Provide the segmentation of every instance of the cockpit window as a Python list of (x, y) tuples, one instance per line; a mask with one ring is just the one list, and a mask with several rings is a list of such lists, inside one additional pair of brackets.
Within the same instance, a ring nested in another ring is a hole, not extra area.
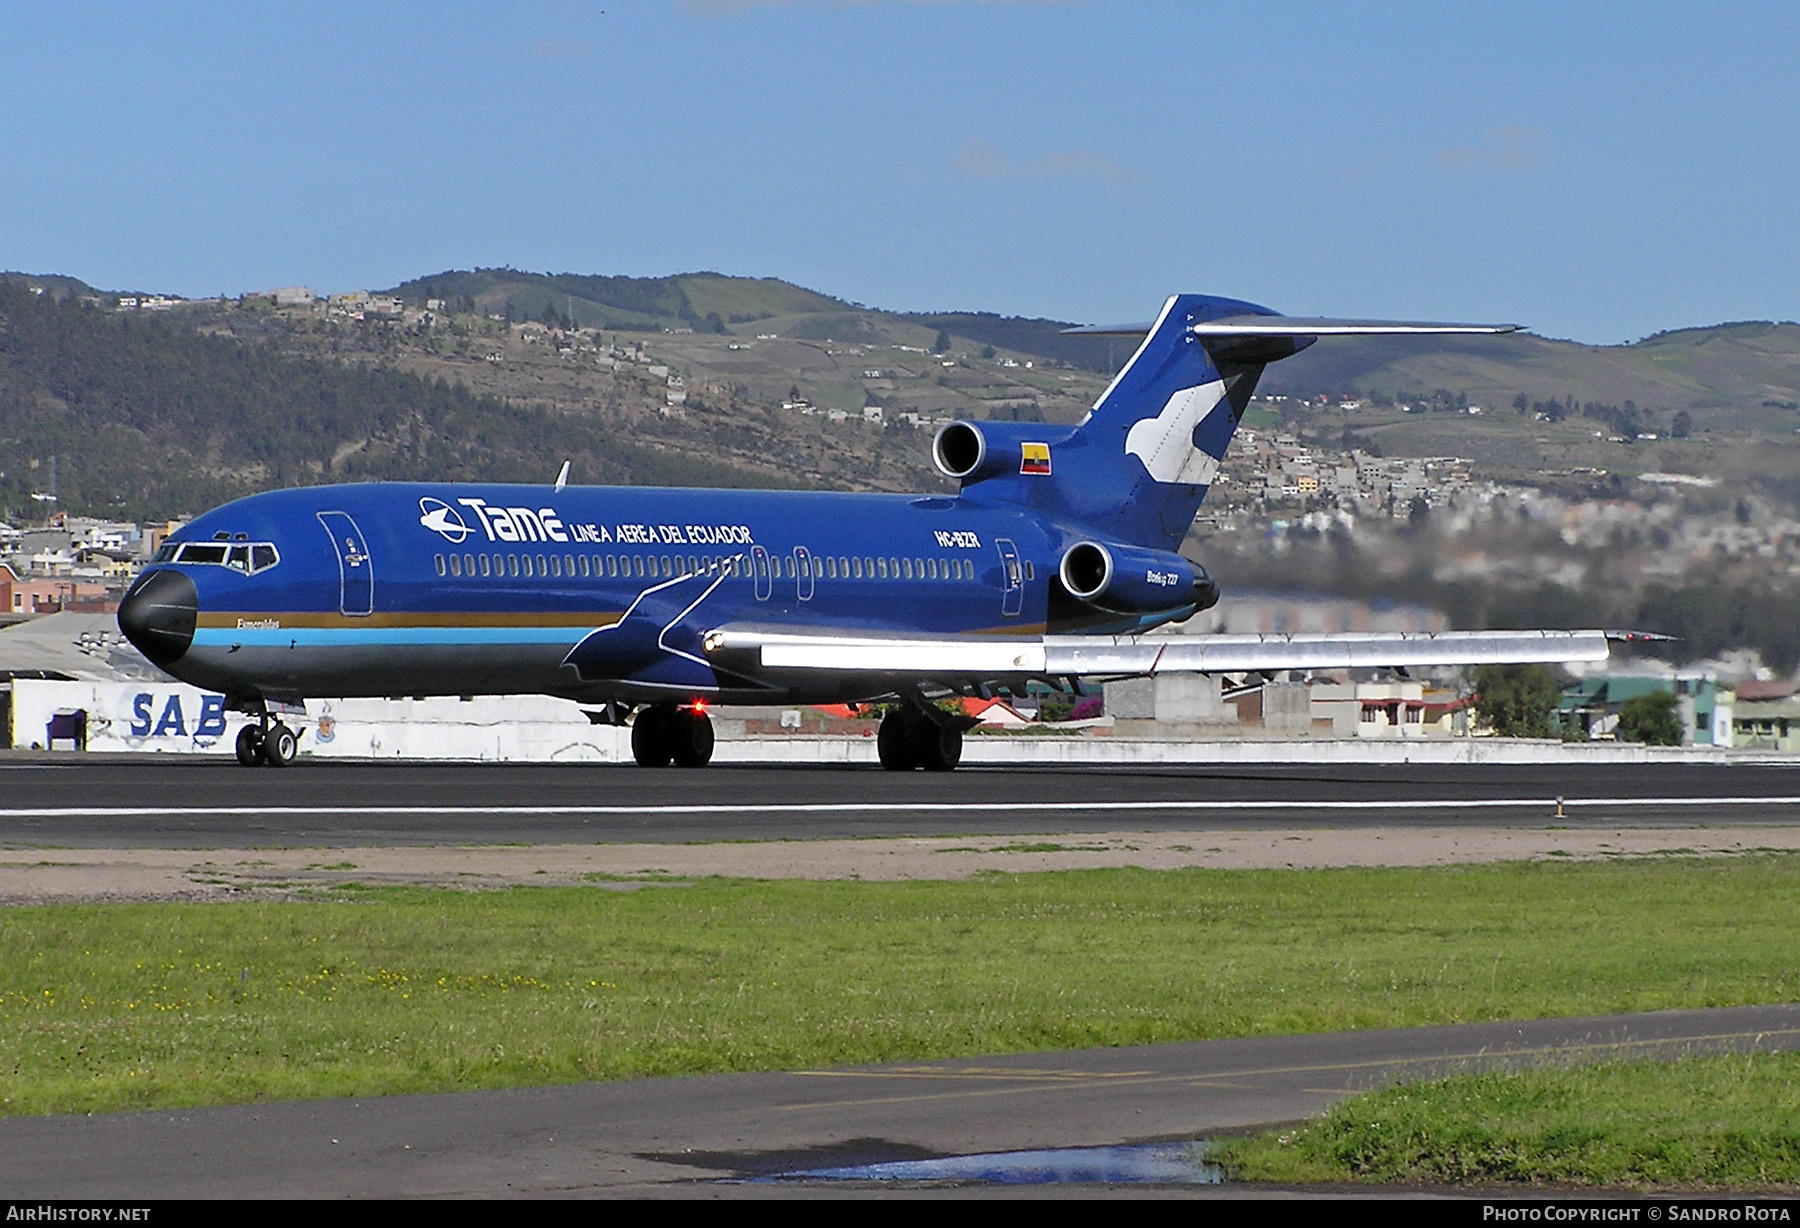
[(189, 543), (182, 548), (179, 561), (191, 564), (207, 564), (224, 565), (229, 547), (223, 544), (199, 543)]
[(269, 543), (230, 543), (222, 541), (206, 542), (189, 542), (178, 546), (166, 544), (158, 553), (157, 562), (176, 562), (193, 565), (216, 565), (227, 566), (246, 574), (253, 574), (278, 565), (279, 555), (274, 545)]

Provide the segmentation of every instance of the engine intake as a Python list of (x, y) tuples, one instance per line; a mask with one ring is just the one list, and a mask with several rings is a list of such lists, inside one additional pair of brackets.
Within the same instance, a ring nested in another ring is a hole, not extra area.
[(1192, 605), (1202, 611), (1218, 603), (1220, 587), (1204, 568), (1174, 553), (1084, 540), (1066, 549), (1058, 573), (1064, 588), (1073, 596), (1105, 610), (1122, 613), (1157, 613)]
[(932, 455), (935, 466), (948, 477), (962, 481), (968, 481), (983, 469), (989, 453), (986, 437), (978, 426), (968, 421), (955, 421), (940, 428), (933, 440)]

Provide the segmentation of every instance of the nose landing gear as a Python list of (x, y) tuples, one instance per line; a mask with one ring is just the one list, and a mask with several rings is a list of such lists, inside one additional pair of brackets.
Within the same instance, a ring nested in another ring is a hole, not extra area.
[(236, 759), (241, 766), (250, 767), (261, 765), (273, 767), (290, 767), (297, 757), (297, 734), (283, 723), (273, 721), (265, 711), (260, 713), (258, 725), (247, 725), (241, 729), (235, 743)]
[(715, 733), (708, 714), (697, 708), (679, 708), (668, 705), (653, 705), (640, 710), (632, 724), (631, 743), (634, 761), (641, 767), (664, 767), (673, 762), (675, 766), (687, 768), (706, 766), (712, 756), (715, 744)]

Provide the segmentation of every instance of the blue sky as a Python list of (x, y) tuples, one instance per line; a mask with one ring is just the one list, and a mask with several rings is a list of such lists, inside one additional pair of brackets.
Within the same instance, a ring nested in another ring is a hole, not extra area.
[(554, 0), (537, 4), (9, 5), (0, 60), (0, 267), (72, 274), (99, 286), (204, 295), (302, 283), (323, 291), (375, 287), (450, 267), (506, 264), (533, 270), (649, 275), (701, 269), (781, 277), (866, 304), (898, 309), (974, 309), (1102, 322), (1147, 318), (1166, 293), (1184, 289), (1252, 299), (1291, 313), (1518, 320), (1545, 334), (1606, 343), (1723, 319), (1800, 317), (1800, 5), (1381, 4), (751, 0)]

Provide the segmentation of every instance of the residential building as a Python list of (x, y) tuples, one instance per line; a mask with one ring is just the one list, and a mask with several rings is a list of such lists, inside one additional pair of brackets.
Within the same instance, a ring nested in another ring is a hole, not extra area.
[(1800, 680), (1790, 679), (1772, 682), (1747, 681), (1737, 685), (1731, 715), (1732, 745), (1744, 748), (1800, 752)]
[(1734, 691), (1719, 686), (1714, 675), (1688, 671), (1658, 675), (1598, 675), (1582, 678), (1564, 689), (1557, 717), (1563, 729), (1578, 731), (1591, 740), (1616, 739), (1620, 714), (1626, 701), (1659, 692), (1674, 694), (1678, 720), (1683, 730), (1681, 745), (1709, 745), (1727, 747), (1733, 745)]

